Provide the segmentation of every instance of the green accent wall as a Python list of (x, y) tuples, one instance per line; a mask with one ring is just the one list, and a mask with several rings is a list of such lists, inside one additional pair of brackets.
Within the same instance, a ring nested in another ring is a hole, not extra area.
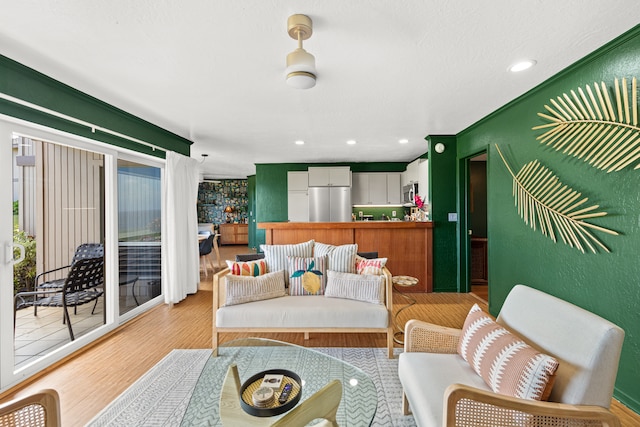
[[(608, 319), (623, 328), (626, 334), (621, 357), (614, 396), (635, 411), (640, 412), (640, 371), (637, 364), (640, 359), (640, 270), (638, 259), (640, 252), (640, 171), (629, 168), (620, 172), (608, 173), (591, 167), (582, 160), (567, 156), (536, 141), (541, 132), (531, 128), (545, 123), (536, 113), (545, 111), (544, 106), (550, 99), (603, 80), (610, 89), (616, 77), (640, 77), (640, 25), (457, 135), (457, 156), (459, 161), (481, 151), (487, 150), (487, 182), (488, 204), (487, 223), (489, 279), (489, 306), (492, 314), (498, 314), (506, 296), (513, 286), (520, 283), (539, 289), (575, 304)], [(539, 231), (531, 229), (517, 214), (512, 193), (512, 179), (495, 148), (497, 143), (515, 172), (527, 163), (536, 159), (555, 173), (562, 182), (589, 199), (589, 204), (598, 204), (607, 216), (590, 220), (595, 224), (618, 231), (621, 235), (615, 236), (596, 231), (592, 231), (612, 252), (583, 253), (561, 242), (555, 243)], [(459, 178), (457, 194), (465, 192), (465, 183)], [(464, 253), (465, 239), (459, 231), (458, 240)], [(434, 178), (432, 195), (441, 190)], [(438, 261), (434, 261), (434, 268), (439, 268)]]
[[(0, 54), (0, 92), (28, 102), (123, 134), (188, 156), (192, 142), (97, 99), (8, 58)], [(37, 111), (0, 98), (0, 113), (9, 116), (106, 143), (163, 158), (166, 154), (161, 150), (157, 150), (98, 130), (94, 132), (88, 127)]]
[[(434, 223), (433, 234), (433, 292), (458, 292), (456, 222), (449, 222), (448, 213), (458, 213), (456, 201), (456, 151), (457, 142), (455, 136), (443, 136), (433, 135), (426, 138), (429, 143), (428, 157), (429, 161), (429, 192), (431, 199), (431, 219)], [(442, 153), (437, 153), (434, 148), (437, 143), (443, 143), (446, 150)]]

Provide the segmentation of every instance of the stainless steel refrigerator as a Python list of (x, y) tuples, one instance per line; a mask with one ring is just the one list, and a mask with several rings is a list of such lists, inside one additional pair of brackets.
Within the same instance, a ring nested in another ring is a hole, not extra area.
[(350, 222), (352, 218), (351, 191), (351, 187), (309, 187), (308, 191), (309, 197), (309, 222)]

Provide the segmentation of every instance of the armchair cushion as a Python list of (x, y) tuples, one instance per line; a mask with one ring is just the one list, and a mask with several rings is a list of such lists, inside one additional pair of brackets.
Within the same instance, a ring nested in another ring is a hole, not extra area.
[(495, 392), (524, 399), (541, 400), (547, 399), (550, 393), (554, 375), (558, 365), (557, 360), (550, 356), (540, 353), (503, 327), (499, 325), (487, 314), (482, 311), (476, 303), (471, 309), (465, 321), (458, 345), (458, 352)]

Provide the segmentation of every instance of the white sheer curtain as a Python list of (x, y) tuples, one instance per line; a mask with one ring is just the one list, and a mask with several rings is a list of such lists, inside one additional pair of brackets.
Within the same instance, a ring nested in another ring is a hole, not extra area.
[(196, 160), (168, 150), (166, 156), (166, 171), (165, 200), (166, 225), (162, 240), (162, 248), (164, 272), (163, 279), (166, 303), (178, 303), (188, 295), (197, 292), (199, 280), (199, 252), (197, 236), (198, 228), (196, 207), (199, 178), (199, 164)]

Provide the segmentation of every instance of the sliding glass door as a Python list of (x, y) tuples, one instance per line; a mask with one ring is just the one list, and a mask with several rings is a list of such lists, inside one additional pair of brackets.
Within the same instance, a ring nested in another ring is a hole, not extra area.
[[(162, 300), (161, 272), (162, 164), (157, 160), (113, 150), (108, 146), (58, 132), (0, 117), (0, 254), (0, 384), (0, 390), (6, 389), (92, 341)], [(76, 302), (65, 310), (62, 299)]]
[(118, 241), (119, 291), (119, 313), (122, 315), (161, 295), (161, 231), (162, 227), (161, 190), (161, 168), (119, 158), (117, 170), (118, 198)]

